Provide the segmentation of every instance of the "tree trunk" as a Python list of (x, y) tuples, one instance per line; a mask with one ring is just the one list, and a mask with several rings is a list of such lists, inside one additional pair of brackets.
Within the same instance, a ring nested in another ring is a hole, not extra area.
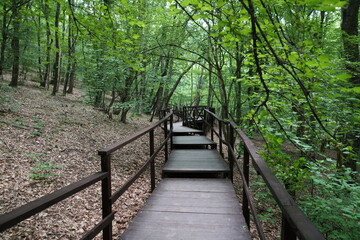
[(359, 68), (360, 68), (359, 64), (360, 60), (359, 51), (359, 43), (357, 38), (358, 34), (358, 20), (360, 0), (349, 0), (348, 4), (342, 9), (342, 19), (341, 28), (343, 32), (343, 39), (344, 53), (345, 57), (348, 62), (345, 66), (352, 75), (351, 82), (355, 84), (360, 84), (360, 72)]
[(69, 35), (71, 45), (70, 48), (70, 55), (69, 57), (71, 61), (68, 63), (71, 63), (70, 70), (69, 80), (68, 84), (68, 88), (67, 93), (72, 94), (73, 92), (74, 85), (76, 73), (76, 59), (75, 55), (76, 51), (76, 41), (77, 35), (74, 34), (74, 30), (72, 27), (72, 22), (73, 21), (69, 22), (69, 29), (71, 29), (71, 38)]
[(42, 68), (41, 64), (42, 66), (41, 49), (41, 17), (39, 12), (38, 21), (38, 27), (37, 36), (38, 52), (39, 56), (38, 57), (38, 72), (40, 81), (42, 81), (43, 78), (42, 73)]
[(59, 79), (59, 65), (60, 55), (59, 36), (59, 29), (58, 31), (59, 23), (60, 7), (60, 3), (57, 3), (55, 19), (55, 46), (56, 52), (54, 66), (53, 85), (54, 83), (53, 88), (52, 95), (56, 95), (57, 89), (58, 89)]
[(20, 31), (20, 18), (18, 9), (17, 2), (13, 2), (13, 10), (12, 8), (13, 14), (13, 34), (11, 44), (13, 55), (12, 76), (9, 86), (13, 87), (17, 87), (18, 86), (19, 72), (20, 49), (20, 41), (19, 37)]
[(2, 37), (0, 55), (0, 75), (4, 74), (3, 73), (5, 56), (5, 52), (6, 44), (8, 37), (8, 33), (7, 18), (7, 14), (8, 12), (6, 8), (6, 6), (4, 3), (3, 9), (4, 13), (3, 11), (2, 28)]
[(168, 108), (168, 105), (171, 98), (175, 91), (181, 80), (184, 76), (195, 64), (195, 62), (194, 62), (190, 64), (190, 66), (181, 73), (173, 86), (173, 87), (169, 93), (166, 97), (164, 103), (164, 108)]
[(50, 72), (50, 63), (51, 45), (51, 31), (49, 21), (49, 6), (47, 2), (48, 1), (45, 1), (44, 8), (45, 22), (46, 20), (45, 26), (46, 24), (46, 58), (45, 71), (43, 77), (43, 79), (40, 85), (40, 86), (45, 88), (46, 87), (48, 88)]

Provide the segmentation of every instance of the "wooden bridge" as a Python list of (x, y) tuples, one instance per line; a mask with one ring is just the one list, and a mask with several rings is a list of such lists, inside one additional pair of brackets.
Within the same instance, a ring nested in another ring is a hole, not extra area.
[[(182, 114), (183, 123), (173, 123), (173, 112), (169, 113), (156, 123), (125, 139), (99, 151), (101, 158), (101, 172), (96, 173), (82, 180), (27, 204), (9, 213), (0, 216), (0, 231), (4, 231), (25, 219), (82, 190), (99, 181), (102, 181), (102, 211), (103, 219), (80, 239), (92, 239), (102, 231), (104, 240), (112, 239), (112, 223), (115, 213), (112, 209), (112, 205), (146, 170), (150, 169), (152, 194), (124, 233), (117, 237), (122, 240), (131, 240), (152, 239), (156, 240), (179, 239), (251, 239), (249, 229), (251, 220), (255, 226), (260, 239), (265, 239), (261, 223), (258, 219), (252, 196), (249, 190), (249, 164), (251, 158), (252, 164), (263, 178), (282, 211), (281, 239), (294, 240), (298, 238), (310, 240), (320, 240), (324, 238), (299, 208), (258, 154), (250, 139), (231, 122), (223, 120), (205, 107), (198, 106), (194, 107), (184, 107)], [(150, 157), (138, 171), (119, 189), (115, 193), (111, 193), (111, 154), (126, 145), (146, 134), (149, 134), (149, 143)], [(165, 154), (165, 164), (162, 169), (162, 181), (155, 187), (155, 158), (162, 149)], [(232, 183), (233, 174), (236, 169), (241, 177), (243, 187), (242, 205), (237, 198)], [(243, 142), (244, 150), (242, 168), (235, 154), (236, 149), (235, 145), (236, 137)], [(164, 140), (155, 150), (154, 135), (154, 130), (159, 127), (164, 129)]]

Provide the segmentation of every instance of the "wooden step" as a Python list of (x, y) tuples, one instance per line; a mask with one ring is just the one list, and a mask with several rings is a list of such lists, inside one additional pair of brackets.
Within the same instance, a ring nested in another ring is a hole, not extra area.
[(209, 147), (212, 149), (216, 149), (217, 144), (206, 137), (204, 136), (174, 136), (173, 139), (173, 148), (178, 149), (190, 149), (205, 148)]
[(128, 228), (119, 239), (122, 240), (167, 240), (180, 239), (203, 240), (250, 240), (250, 235), (248, 230), (232, 185), (230, 180), (226, 179), (164, 179), (154, 191), (144, 206), (130, 224)]
[(176, 150), (173, 150), (170, 155), (168, 160), (163, 168), (163, 177), (173, 177), (171, 176), (180, 177), (185, 177), (191, 175), (191, 177), (203, 177), (207, 176), (212, 177), (225, 177), (229, 175), (230, 170), (226, 163), (217, 151), (218, 150), (203, 149), (186, 149), (181, 150), (180, 149)]
[[(201, 130), (188, 127), (181, 125), (184, 123), (180, 122), (177, 122), (173, 124), (173, 135), (176, 136), (192, 135), (197, 134), (202, 135), (205, 133)], [(168, 129), (170, 129), (170, 126), (168, 126)]]

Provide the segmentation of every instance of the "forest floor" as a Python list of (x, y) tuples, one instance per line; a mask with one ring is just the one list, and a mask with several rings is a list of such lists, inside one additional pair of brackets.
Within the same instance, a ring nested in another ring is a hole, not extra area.
[[(8, 212), (24, 204), (68, 185), (94, 173), (100, 171), (100, 157), (96, 154), (98, 150), (126, 137), (150, 124), (148, 116), (138, 116), (130, 114), (128, 124), (120, 123), (117, 119), (112, 120), (108, 119), (107, 115), (84, 103), (86, 97), (82, 91), (76, 89), (74, 94), (51, 96), (49, 91), (38, 88), (38, 83), (29, 82), (15, 89), (7, 88), (7, 82), (3, 80), (0, 95), (0, 214)], [(97, 224), (101, 219), (101, 199), (100, 182), (65, 200), (26, 220), (2, 233), (1, 239), (77, 239)], [(113, 192), (129, 178), (141, 164), (149, 154), (149, 149), (147, 144), (148, 136), (144, 136), (131, 145), (127, 146), (112, 157), (112, 172)], [(138, 181), (113, 205), (113, 209), (122, 214), (116, 214), (113, 230), (114, 236), (118, 236), (126, 228), (129, 221), (143, 204), (149, 194), (150, 183), (147, 172), (144, 177)]]

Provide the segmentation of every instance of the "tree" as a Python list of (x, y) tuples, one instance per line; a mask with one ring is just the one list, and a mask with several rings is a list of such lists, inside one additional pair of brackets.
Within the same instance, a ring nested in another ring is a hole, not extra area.
[(13, 87), (17, 87), (18, 85), (20, 62), (20, 24), (21, 20), (20, 9), (22, 2), (17, 1), (13, 1), (12, 5), (13, 25), (13, 33), (12, 35), (11, 46), (13, 54), (12, 73), (11, 81), (9, 85), (9, 86)]
[(347, 5), (342, 8), (342, 15), (341, 30), (343, 31), (342, 36), (343, 36), (344, 54), (347, 61), (345, 65), (348, 70), (352, 75), (351, 82), (359, 86), (360, 86), (360, 62), (359, 45), (358, 34), (359, 10), (360, 2), (357, 0), (349, 0)]
[(54, 66), (53, 73), (54, 71), (53, 80), (53, 86), (52, 95), (56, 95), (57, 90), (58, 92), (59, 80), (59, 74), (60, 56), (60, 52), (59, 33), (59, 23), (60, 9), (61, 7), (60, 2), (57, 2), (56, 6), (55, 23), (55, 51), (56, 49), (55, 56)]

